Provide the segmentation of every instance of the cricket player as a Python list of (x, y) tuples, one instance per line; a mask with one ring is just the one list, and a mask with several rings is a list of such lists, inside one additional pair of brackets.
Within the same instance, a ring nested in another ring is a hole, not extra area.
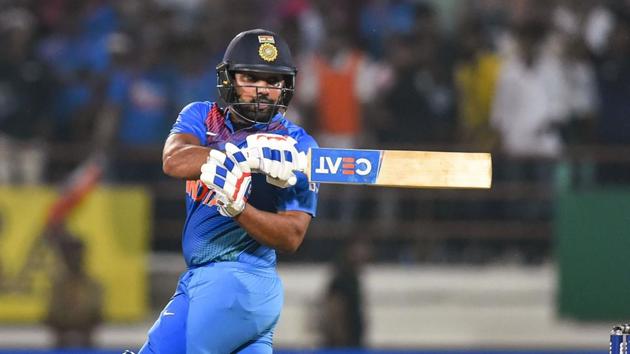
[(182, 243), (187, 271), (181, 275), (175, 293), (149, 332), (147, 341), (138, 353), (182, 354), (221, 353), (272, 353), (272, 337), (283, 305), (283, 287), (276, 271), (276, 251), (293, 252), (300, 246), (310, 222), (316, 211), (318, 185), (309, 182), (300, 171), (299, 154), (317, 146), (313, 138), (300, 127), (285, 119), (284, 114), (294, 92), (296, 70), (287, 43), (273, 32), (257, 29), (240, 33), (229, 44), (222, 62), (217, 66), (218, 88), (225, 107), (213, 102), (194, 102), (182, 109), (165, 143), (163, 153), (163, 169), (166, 174), (186, 180), (186, 204), (187, 210)]

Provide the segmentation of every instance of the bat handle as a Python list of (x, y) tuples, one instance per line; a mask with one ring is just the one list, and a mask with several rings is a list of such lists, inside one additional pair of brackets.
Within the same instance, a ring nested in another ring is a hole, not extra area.
[[(252, 172), (259, 172), (260, 167), (259, 164), (260, 160), (257, 154), (257, 150), (246, 150), (247, 154), (246, 155), (247, 162), (251, 168)], [(294, 171), (306, 172), (308, 163), (308, 158), (306, 153), (300, 152), (297, 157), (298, 157), (298, 162), (297, 167)], [(297, 176), (291, 176), (288, 181), (289, 185), (294, 186), (297, 182)]]
[(258, 171), (260, 167), (260, 159), (258, 155), (257, 150), (253, 149), (246, 149), (245, 151), (244, 149), (246, 159), (249, 166), (252, 171)]
[(308, 158), (306, 153), (304, 152), (299, 152), (298, 157), (298, 166), (297, 171), (304, 172), (307, 170), (308, 162)]
[[(307, 157), (306, 153), (302, 152), (301, 151), (298, 155), (298, 168), (294, 171), (305, 172), (307, 168)], [(297, 176), (294, 175), (290, 177), (288, 181), (289, 185), (294, 186), (297, 182)]]

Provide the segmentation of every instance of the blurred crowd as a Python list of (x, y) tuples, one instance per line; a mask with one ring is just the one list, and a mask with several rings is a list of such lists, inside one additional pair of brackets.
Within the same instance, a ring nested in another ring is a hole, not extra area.
[[(259, 27), (274, 30), (289, 40), (299, 69), (297, 95), (287, 116), (313, 131), (321, 146), (415, 148), (450, 145), (472, 150), (496, 151), (511, 157), (557, 159), (567, 144), (626, 144), (630, 142), (630, 4), (627, 0), (449, 0), (341, 0), (331, 6), (326, 0), (185, 0), (6, 0), (0, 2), (0, 150), (0, 183), (36, 183), (50, 181), (50, 145), (77, 143), (85, 152), (103, 145), (126, 151), (160, 147), (178, 113), (190, 101), (217, 99), (215, 69), (229, 40), (239, 31)], [(159, 162), (137, 174), (129, 168), (120, 169), (113, 176), (121, 180), (154, 178), (159, 174)]]
[[(109, 178), (117, 182), (149, 182), (165, 178), (161, 172), (160, 149), (179, 111), (191, 101), (217, 100), (216, 68), (230, 39), (243, 30), (265, 27), (282, 35), (291, 46), (298, 69), (297, 89), (287, 117), (306, 127), (325, 147), (471, 150), (495, 152), (495, 179), (530, 179), (549, 182), (569, 146), (630, 146), (630, 0), (335, 0), (53, 0), (0, 0), (0, 184), (34, 184), (56, 182), (92, 152), (110, 152)], [(323, 324), (327, 345), (361, 345), (364, 332), (359, 280), (358, 251), (348, 246), (328, 287), (324, 311), (336, 320)], [(508, 219), (508, 212), (526, 222), (550, 217), (551, 211), (526, 202), (509, 208), (481, 202), (471, 206), (449, 205), (446, 213), (456, 214), (463, 207), (474, 218), (495, 212)], [(356, 218), (356, 191), (345, 187), (335, 196), (342, 201), (321, 212), (342, 221)], [(396, 197), (383, 190), (379, 195), (377, 219), (389, 223), (403, 209)], [(75, 267), (81, 247), (74, 245), (70, 249), (68, 277), (88, 293), (96, 288)], [(609, 169), (601, 165), (599, 178), (630, 182), (630, 163)], [(409, 247), (391, 242), (388, 247), (376, 248), (384, 259), (403, 259)], [(77, 326), (87, 328), (101, 320), (99, 312), (86, 311)], [(66, 332), (75, 329), (52, 312), (48, 322)], [(312, 247), (303, 259), (318, 259), (317, 250), (333, 250), (324, 238), (320, 248)], [(74, 301), (59, 286), (54, 301)], [(529, 253), (541, 258), (549, 246), (546, 242)], [(170, 237), (178, 242), (152, 248), (171, 251), (179, 247), (179, 238)], [(472, 256), (477, 254), (467, 246), (447, 244)], [(450, 259), (438, 250), (425, 259)], [(90, 310), (97, 305), (87, 301), (83, 306)], [(345, 332), (336, 327), (349, 322)]]
[[(513, 243), (504, 237), (489, 246), (470, 236), (468, 228), (445, 232), (454, 240), (430, 241), (437, 234), (429, 227), (425, 238), (404, 241), (409, 235), (397, 225), (412, 222), (424, 229), (422, 222), (476, 220), (543, 227), (553, 219), (554, 187), (573, 179), (630, 185), (630, 0), (338, 0), (333, 6), (326, 0), (0, 0), (0, 184), (59, 183), (83, 160), (94, 155), (107, 155), (106, 178), (113, 183), (143, 183), (154, 189), (152, 250), (172, 251), (180, 248), (181, 214), (178, 184), (171, 190), (161, 169), (161, 147), (179, 111), (191, 101), (217, 100), (216, 68), (231, 37), (248, 28), (266, 28), (281, 34), (291, 46), (298, 71), (296, 94), (286, 115), (315, 135), (320, 146), (395, 149), (421, 149), (493, 152), (493, 191), (475, 200), (449, 200), (413, 199), (414, 194), (394, 189), (382, 189), (370, 194), (356, 188), (328, 186), (321, 192), (319, 218), (334, 223), (334, 234), (305, 243), (299, 259), (330, 259), (329, 250), (337, 247), (339, 239), (357, 233), (365, 224), (376, 225), (375, 234), (387, 234), (375, 259), (483, 260), (506, 249), (525, 249), (529, 262), (538, 263), (549, 255), (550, 237), (518, 237)], [(571, 151), (587, 146), (579, 155), (584, 164), (568, 172), (563, 168)], [(596, 148), (609, 154), (596, 155)]]

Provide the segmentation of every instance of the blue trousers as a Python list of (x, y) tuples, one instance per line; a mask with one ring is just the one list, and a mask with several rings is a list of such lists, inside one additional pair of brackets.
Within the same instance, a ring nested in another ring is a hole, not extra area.
[(278, 320), (283, 302), (283, 285), (274, 268), (257, 268), (243, 263), (233, 262), (219, 262), (188, 270), (180, 278), (176, 292), (164, 309), (148, 334), (148, 338), (138, 354), (224, 354), (228, 353), (261, 354), (271, 354), (273, 331)]

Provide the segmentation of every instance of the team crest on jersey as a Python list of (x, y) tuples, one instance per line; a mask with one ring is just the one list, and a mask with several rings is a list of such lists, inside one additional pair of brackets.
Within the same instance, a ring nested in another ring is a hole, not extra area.
[(278, 51), (275, 45), (271, 43), (262, 43), (259, 48), (258, 52), (260, 57), (264, 60), (268, 62), (272, 62), (276, 59), (278, 55)]

